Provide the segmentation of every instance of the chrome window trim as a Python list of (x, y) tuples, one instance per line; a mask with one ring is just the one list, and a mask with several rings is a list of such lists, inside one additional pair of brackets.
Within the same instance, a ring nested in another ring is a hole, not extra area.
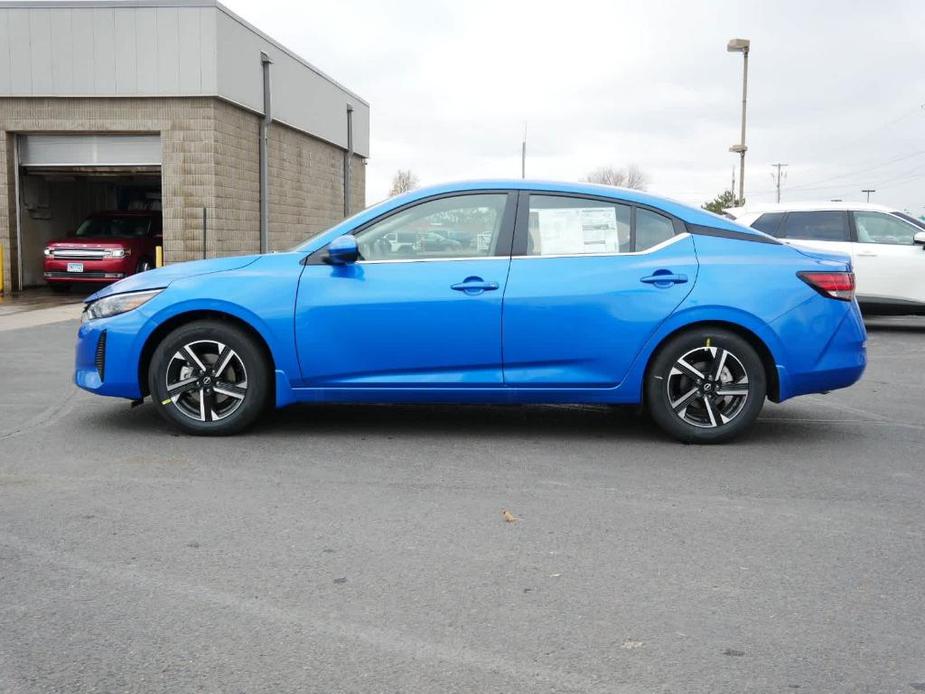
[(412, 263), (435, 262), (489, 260), (511, 260), (510, 256), (504, 256), (490, 255), (487, 256), (449, 257), (423, 258), (391, 259), (379, 260), (357, 260), (355, 264), (360, 265), (385, 264)]
[(500, 260), (567, 258), (602, 257), (636, 256), (645, 255), (655, 252), (691, 236), (687, 231), (673, 236), (658, 244), (642, 251), (624, 252), (606, 252), (546, 255), (484, 256), (459, 257), (374, 260), (359, 260), (354, 264), (361, 265), (411, 263), (434, 262), (446, 262)]

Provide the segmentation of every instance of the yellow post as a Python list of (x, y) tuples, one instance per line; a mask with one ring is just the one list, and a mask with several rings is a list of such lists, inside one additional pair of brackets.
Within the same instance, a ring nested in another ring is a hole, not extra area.
[[(157, 268), (162, 267), (163, 263), (163, 250), (162, 246), (156, 246), (156, 260), (155, 265)], [(2, 279), (2, 270), (0, 270), (0, 279)]]

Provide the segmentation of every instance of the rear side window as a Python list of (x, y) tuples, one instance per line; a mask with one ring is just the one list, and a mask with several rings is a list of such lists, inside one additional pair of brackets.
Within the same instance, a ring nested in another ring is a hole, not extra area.
[(630, 250), (631, 207), (625, 205), (575, 197), (530, 194), (527, 255), (572, 255), (625, 252)]
[(636, 246), (634, 250), (642, 251), (657, 245), (673, 237), (674, 233), (673, 222), (668, 218), (660, 214), (641, 208), (636, 209)]
[(811, 211), (807, 212), (790, 212), (784, 221), (778, 235), (783, 238), (839, 242), (840, 241), (849, 241), (847, 213), (843, 211)]
[(779, 236), (779, 231), (780, 223), (787, 214), (782, 212), (777, 212), (773, 213), (767, 213), (763, 214), (754, 221), (751, 226), (755, 229), (776, 237)]

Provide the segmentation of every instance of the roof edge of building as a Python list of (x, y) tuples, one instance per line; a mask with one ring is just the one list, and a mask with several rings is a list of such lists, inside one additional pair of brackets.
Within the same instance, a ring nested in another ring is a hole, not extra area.
[(369, 108), (369, 102), (293, 51), (271, 37), (232, 11), (216, 0), (0, 0), (0, 9), (87, 9), (105, 7), (147, 8), (168, 7), (207, 7), (216, 9), (292, 58), (363, 105)]

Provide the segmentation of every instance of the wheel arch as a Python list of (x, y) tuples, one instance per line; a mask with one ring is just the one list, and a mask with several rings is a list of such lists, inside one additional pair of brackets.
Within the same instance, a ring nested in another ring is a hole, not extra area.
[(737, 335), (748, 342), (757, 352), (764, 368), (767, 381), (767, 396), (774, 402), (779, 402), (781, 392), (779, 374), (776, 361), (771, 350), (762, 338), (752, 330), (738, 323), (722, 320), (712, 320), (700, 320), (678, 326), (661, 338), (655, 348), (651, 351), (647, 360), (644, 372), (644, 382), (648, 377), (651, 366), (665, 345), (676, 336), (690, 330), (706, 328), (724, 329)]
[[(170, 332), (184, 325), (201, 320), (214, 320), (221, 321), (238, 328), (250, 335), (257, 343), (267, 360), (271, 373), (276, 369), (275, 359), (267, 341), (261, 333), (251, 324), (240, 317), (224, 311), (212, 309), (197, 309), (187, 311), (174, 315), (160, 323), (147, 337), (141, 350), (138, 365), (138, 380), (143, 398), (149, 394), (147, 373), (156, 347)], [(276, 382), (271, 377), (269, 386), (271, 402), (276, 400)]]

